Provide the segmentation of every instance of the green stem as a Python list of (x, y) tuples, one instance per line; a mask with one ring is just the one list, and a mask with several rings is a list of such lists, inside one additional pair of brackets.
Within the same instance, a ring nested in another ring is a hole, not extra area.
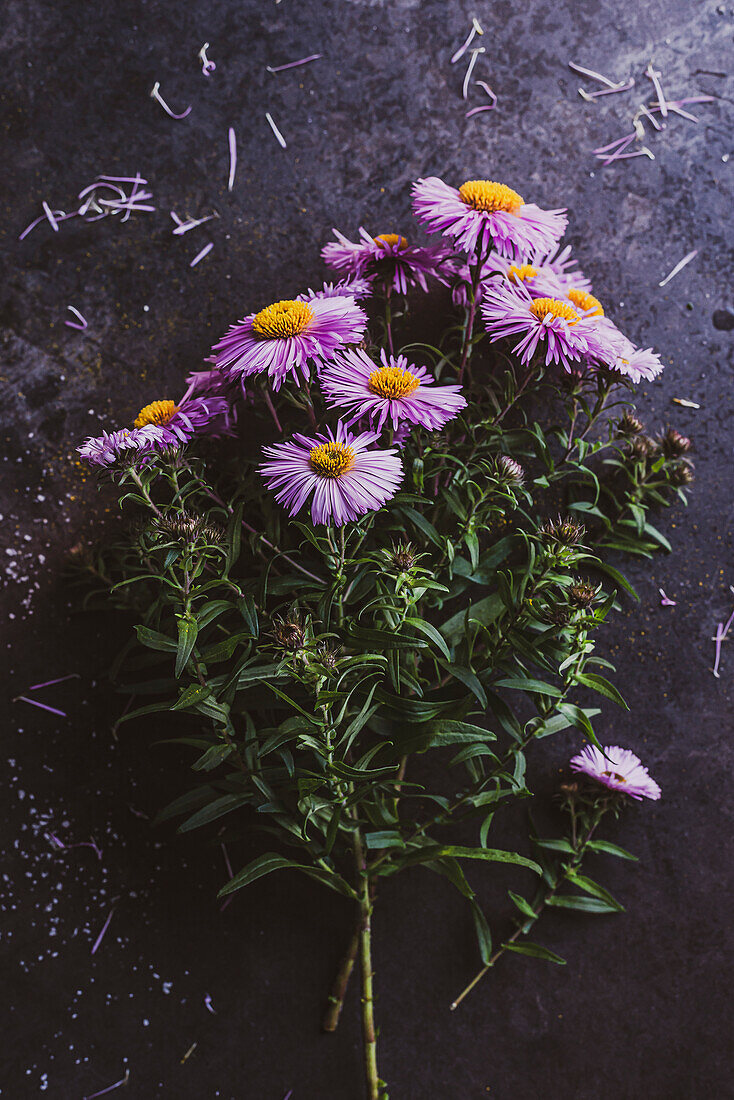
[(365, 1078), (368, 1100), (380, 1100), (380, 1082), (377, 1066), (377, 1049), (374, 1013), (373, 978), (371, 950), (371, 921), (372, 905), (370, 897), (370, 881), (366, 869), (359, 828), (355, 832), (354, 850), (356, 862), (359, 868), (360, 884), (360, 917), (359, 950), (362, 984), (362, 1020)]
[(131, 467), (127, 470), (138, 487), (143, 497), (156, 516), (161, 518), (162, 514), (160, 510), (153, 501), (147, 488), (143, 483), (136, 471)]
[(392, 320), (391, 297), (392, 288), (388, 286), (386, 290), (385, 303), (385, 322), (388, 347), (390, 355), (394, 355), (394, 351), (392, 327)]

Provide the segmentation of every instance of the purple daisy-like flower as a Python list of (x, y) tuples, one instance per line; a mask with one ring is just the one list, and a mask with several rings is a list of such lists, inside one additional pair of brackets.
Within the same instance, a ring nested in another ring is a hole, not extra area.
[(405, 236), (393, 233), (381, 234), (373, 238), (362, 226), (359, 231), (360, 241), (356, 243), (349, 240), (337, 230), (333, 230), (337, 240), (324, 246), (322, 256), (327, 265), (356, 277), (366, 277), (380, 280), (390, 288), (404, 294), (413, 286), (419, 286), (422, 290), (427, 291), (427, 277), (432, 276), (443, 282), (448, 281), (440, 266), (447, 260), (447, 250), (439, 246), (418, 246), (410, 244)]
[(413, 187), (413, 206), (417, 219), (432, 232), (438, 232), (454, 239), (456, 245), (472, 255), (486, 257), (493, 247), (508, 257), (519, 260), (528, 255), (548, 253), (555, 248), (566, 227), (567, 219), (563, 210), (546, 211), (533, 204), (526, 204), (519, 194), (503, 184), (487, 180), (469, 180), (456, 190), (437, 177), (417, 180)]
[(603, 331), (589, 319), (575, 310), (568, 300), (549, 298), (533, 298), (521, 283), (513, 286), (493, 287), (485, 291), (481, 309), (491, 341), (518, 334), (522, 337), (513, 350), (521, 355), (521, 361), (527, 365), (533, 357), (539, 345), (546, 345), (545, 364), (557, 363), (570, 373), (586, 366), (593, 361), (611, 353)]
[(300, 375), (306, 382), (310, 376), (310, 364), (321, 365), (332, 357), (337, 348), (360, 341), (365, 331), (366, 315), (351, 297), (338, 296), (327, 298), (314, 297), (308, 301), (286, 300), (277, 302), (235, 324), (213, 349), (215, 366), (231, 381), (266, 372), (276, 391), (289, 375), (298, 384)]
[(648, 771), (634, 753), (618, 746), (606, 746), (601, 750), (593, 745), (589, 745), (571, 759), (570, 766), (575, 772), (580, 772), (609, 789), (625, 793), (636, 800), (648, 799), (657, 800), (661, 797), (661, 790), (657, 782), (650, 777)]
[(215, 394), (199, 396), (188, 396), (192, 391), (191, 384), (187, 393), (178, 403), (168, 399), (154, 401), (142, 408), (134, 422), (134, 427), (140, 430), (152, 425), (160, 430), (159, 443), (161, 447), (176, 447), (184, 445), (196, 436), (207, 435), (213, 437), (234, 434), (231, 427), (231, 404), (225, 396)]
[(378, 438), (377, 433), (369, 432), (353, 435), (340, 421), (335, 432), (310, 437), (295, 433), (291, 441), (265, 447), (263, 452), (267, 458), (259, 467), (269, 489), (274, 491), (276, 500), (287, 508), (291, 516), (296, 515), (311, 496), (311, 513), (314, 524), (333, 524), (340, 526), (380, 507), (393, 497), (403, 477), (402, 463), (395, 449), (370, 449), (370, 445)]
[(394, 430), (402, 420), (420, 426), (430, 431), (438, 430), (467, 406), (459, 385), (437, 385), (425, 367), (412, 365), (405, 356), (388, 356), (384, 350), (380, 353), (381, 365), (376, 364), (362, 349), (351, 349), (338, 355), (322, 373), (320, 380), (322, 390), (331, 407), (345, 408), (353, 414), (350, 423), (366, 415), (379, 432), (389, 418)]
[(77, 448), (78, 453), (90, 466), (111, 467), (117, 465), (135, 465), (146, 461), (154, 452), (165, 446), (165, 435), (160, 428), (153, 426), (140, 429), (122, 429), (108, 433), (104, 431), (100, 437), (90, 437)]
[(371, 280), (366, 277), (352, 277), (336, 283), (324, 282), (320, 290), (314, 290), (310, 288), (305, 292), (297, 296), (297, 300), (307, 302), (317, 298), (351, 297), (356, 301), (361, 301), (371, 296), (373, 289)]

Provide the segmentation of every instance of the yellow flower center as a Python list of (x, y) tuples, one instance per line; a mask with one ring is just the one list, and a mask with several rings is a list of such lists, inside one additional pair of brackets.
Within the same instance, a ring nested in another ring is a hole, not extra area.
[(159, 400), (151, 403), (142, 408), (134, 422), (134, 427), (138, 429), (142, 428), (148, 425), (164, 425), (168, 423), (177, 411), (177, 407), (174, 401), (170, 400)]
[(536, 277), (538, 273), (536, 268), (528, 264), (523, 264), (519, 266), (512, 265), (507, 269), (506, 277), (510, 282), (517, 283)]
[(368, 380), (368, 389), (373, 393), (387, 399), (399, 399), (408, 396), (414, 392), (420, 384), (420, 379), (409, 371), (396, 366), (384, 366), (372, 372)]
[(343, 476), (353, 467), (355, 459), (353, 449), (337, 441), (331, 441), (312, 448), (309, 454), (309, 462), (313, 471), (325, 478), (338, 478)]
[(470, 180), (461, 185), (459, 189), (459, 194), (463, 202), (479, 211), (488, 212), (504, 211), (516, 215), (524, 203), (523, 198), (515, 191), (503, 184), (487, 180)]
[(627, 782), (626, 777), (614, 771), (607, 770), (603, 772), (604, 776), (609, 777), (615, 778), (618, 782), (625, 783)]
[(380, 234), (373, 238), (375, 242), (384, 242), (388, 247), (393, 248), (397, 246), (400, 252), (408, 247), (408, 242), (406, 238), (398, 234), (390, 233), (386, 234)]
[(604, 310), (600, 301), (593, 295), (581, 289), (571, 288), (567, 295), (570, 301), (579, 309), (586, 312), (591, 311), (591, 316), (595, 316), (600, 317), (604, 316)]
[(538, 298), (531, 303), (530, 309), (534, 316), (541, 321), (549, 316), (555, 317), (566, 320), (570, 325), (574, 324), (579, 320), (578, 315), (574, 309), (566, 303), (553, 298)]
[(257, 313), (252, 320), (252, 326), (257, 335), (263, 338), (274, 339), (291, 337), (299, 334), (308, 328), (314, 316), (313, 312), (307, 303), (293, 300), (281, 300), (266, 307)]

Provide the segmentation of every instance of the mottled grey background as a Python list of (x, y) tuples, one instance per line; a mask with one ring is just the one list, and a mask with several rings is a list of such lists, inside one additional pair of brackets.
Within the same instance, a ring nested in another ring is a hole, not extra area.
[[(101, 678), (127, 627), (116, 619), (81, 614), (59, 575), (65, 553), (115, 507), (73, 463), (73, 444), (84, 435), (127, 422), (145, 401), (181, 392), (181, 381), (233, 318), (322, 278), (318, 250), (334, 225), (353, 235), (361, 223), (375, 233), (409, 228), (409, 182), (420, 174), (503, 179), (540, 205), (570, 207), (569, 237), (613, 316), (634, 338), (663, 352), (666, 374), (638, 396), (649, 427), (673, 424), (694, 438), (697, 484), (690, 505), (659, 520), (676, 553), (631, 571), (642, 597), (601, 638), (632, 708), (628, 715), (605, 703), (602, 736), (638, 749), (663, 787), (663, 801), (631, 810), (612, 835), (643, 857), (639, 866), (607, 860), (593, 869), (628, 905), (622, 917), (549, 916), (538, 938), (569, 958), (566, 968), (508, 958), (454, 1015), (446, 1007), (478, 965), (470, 919), (446, 883), (418, 870), (383, 885), (375, 922), (381, 1067), (395, 1100), (524, 1100), (540, 1095), (581, 1100), (731, 1096), (730, 987), (726, 951), (730, 922), (733, 645), (725, 643), (720, 680), (711, 675), (714, 627), (734, 607), (730, 527), (732, 476), (731, 254), (723, 235), (730, 218), (731, 6), (710, 0), (467, 3), (457, 0), (209, 0), (175, 4), (7, 0), (2, 21), (3, 261), (1, 375), (4, 455), (0, 536), (7, 613), (4, 835), (3, 1096), (81, 1098), (131, 1073), (126, 1096), (283, 1100), (358, 1099), (361, 1052), (354, 992), (337, 1035), (320, 1037), (317, 1020), (348, 922), (347, 905), (301, 880), (276, 875), (240, 896), (221, 914), (214, 894), (225, 878), (220, 851), (209, 839), (152, 829), (146, 819), (189, 782), (178, 749), (154, 748), (155, 724), (109, 734), (117, 702)], [(39, 213), (42, 199), (63, 210), (97, 173), (132, 175), (137, 169), (151, 182), (158, 213), (88, 225), (40, 226), (21, 244), (16, 235)], [(677, 118), (648, 141), (656, 156), (601, 168), (589, 150), (629, 130), (628, 118), (651, 89), (642, 72), (652, 55), (670, 98), (709, 92), (717, 102), (692, 108), (700, 124)], [(496, 111), (465, 120), (460, 94), (464, 64), (447, 64), (475, 13), (486, 29), (477, 77), (489, 80), (500, 100)], [(638, 83), (634, 91), (584, 104), (569, 59)], [(31, 683), (73, 671), (82, 677), (38, 695), (69, 714), (68, 721), (9, 700)], [(576, 739), (564, 734), (537, 756), (532, 779), (547, 794)], [(171, 208), (183, 216), (219, 212), (219, 219), (179, 239), (172, 236)], [(233, 194), (226, 191), (228, 126), (238, 132), (239, 168)], [(186, 121), (172, 122), (148, 95), (155, 79), (174, 109), (194, 108)], [(264, 68), (316, 51), (326, 56), (314, 65), (272, 76)], [(473, 879), (502, 933), (508, 912), (476, 873)], [(70, 844), (93, 836), (103, 850), (52, 851), (49, 830)], [(694, 246), (698, 258), (662, 290), (657, 282)], [(63, 326), (70, 303), (90, 321), (84, 335)], [(89, 952), (115, 897), (120, 901), (98, 954)], [(218, 70), (203, 78), (196, 54), (206, 40)], [(280, 150), (263, 116), (270, 110), (289, 143)], [(187, 264), (209, 239), (215, 250), (193, 270)], [(675, 608), (659, 607), (658, 585), (678, 601)], [(673, 397), (696, 400), (699, 411), (676, 407)]]

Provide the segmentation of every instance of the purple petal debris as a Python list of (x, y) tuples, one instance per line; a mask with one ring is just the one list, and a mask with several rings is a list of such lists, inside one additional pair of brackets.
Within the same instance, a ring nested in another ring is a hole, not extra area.
[(198, 264), (214, 247), (213, 242), (209, 242), (192, 260), (189, 265), (192, 268)]
[[(152, 196), (152, 192), (139, 189), (147, 185), (147, 181), (138, 174), (134, 177), (98, 176), (95, 182), (82, 189), (77, 198), (79, 204), (76, 209), (68, 213), (58, 210), (52, 211), (46, 201), (42, 203), (44, 213), (32, 221), (19, 235), (18, 239), (23, 240), (40, 222), (48, 222), (54, 231), (58, 231), (60, 222), (79, 216), (88, 222), (93, 222), (112, 214), (123, 213), (122, 222), (127, 221), (132, 213), (153, 212), (156, 208), (151, 205), (144, 205)], [(121, 184), (133, 184), (129, 195)]]
[(568, 62), (569, 67), (576, 73), (597, 81), (603, 84), (610, 89), (618, 89), (618, 82), (613, 81), (601, 74), (593, 70), (584, 67), (572, 62)]
[(472, 27), (465, 41), (451, 57), (450, 62), (452, 65), (459, 61), (471, 44), (476, 34), (483, 35), (484, 33), (483, 29), (475, 17), (472, 21)]
[(73, 673), (75, 674), (70, 674), (41, 683), (32, 685), (26, 690), (33, 691), (49, 686), (76, 678), (77, 679), (81, 678), (79, 674)]
[(194, 1041), (192, 1044), (183, 1056), (180, 1062), (182, 1066), (194, 1052), (198, 1045), (198, 1041)]
[(488, 84), (485, 81), (479, 80), (474, 83), (484, 90), (492, 102), (488, 104), (473, 108), (466, 112), (465, 117), (468, 118), (478, 113), (488, 111), (494, 110), (497, 104), (497, 96)]
[(645, 74), (652, 82), (656, 92), (662, 116), (667, 118), (668, 109), (661, 83), (660, 78), (662, 74), (660, 71), (656, 71), (653, 67), (652, 61), (650, 61), (646, 70)]
[(276, 139), (281, 147), (285, 149), (287, 145), (286, 141), (269, 112), (266, 112), (265, 116), (271, 128)]
[(69, 305), (66, 308), (78, 319), (78, 323), (67, 319), (63, 322), (67, 326), (82, 331), (86, 330), (88, 323), (81, 313), (73, 306)]
[(284, 1096), (283, 1100), (290, 1100), (290, 1099), (293, 1095), (293, 1089), (289, 1090), (285, 1097)]
[(94, 955), (99, 947), (106, 933), (115, 911), (116, 906), (114, 903), (91, 950), (91, 954)]
[(230, 193), (233, 188), (235, 177), (237, 162), (237, 156), (236, 135), (233, 127), (229, 127), (228, 133), (229, 153), (230, 160), (229, 165), (228, 190)]
[(180, 114), (175, 113), (169, 106), (159, 93), (160, 83), (156, 82), (151, 91), (150, 96), (159, 102), (164, 111), (174, 120), (181, 120), (185, 118), (190, 114), (192, 107), (188, 107)]
[(462, 87), (462, 97), (465, 101), (468, 96), (468, 89), (472, 73), (479, 55), (485, 53), (486, 51), (484, 47), (479, 47), (471, 50), (471, 58), (466, 71)]
[(47, 705), (22, 695), (13, 698), (13, 702), (19, 701), (23, 701), (46, 711), (66, 718), (67, 714), (61, 710)]
[[(734, 620), (734, 610), (726, 623), (718, 623), (716, 633), (714, 640), (715, 644), (715, 662), (712, 670), (713, 674), (716, 678), (720, 678), (719, 668), (721, 653), (721, 644), (727, 637), (730, 628)], [(730, 590), (734, 595), (734, 587), (730, 586)]]
[(53, 833), (46, 834), (51, 842), (60, 850), (69, 850), (80, 847), (88, 847), (92, 848), (97, 856), (98, 860), (102, 861), (102, 851), (91, 836), (89, 842), (79, 842), (67, 845)]
[(174, 211), (171, 211), (171, 218), (177, 224), (173, 231), (173, 235), (182, 235), (212, 219), (219, 217), (216, 213), (197, 219), (189, 219), (184, 223)]
[(216, 1010), (213, 1008), (211, 995), (206, 994), (204, 998), (204, 1002), (205, 1006), (210, 1013), (216, 1014)]
[(680, 405), (680, 406), (697, 410), (701, 408), (701, 406), (699, 403), (685, 399), (674, 397), (672, 399), (673, 403)]
[(272, 74), (302, 66), (309, 63), (322, 58), (323, 54), (313, 54), (285, 64), (277, 66), (266, 66), (267, 71)]
[(587, 101), (592, 101), (599, 97), (626, 91), (630, 90), (636, 85), (633, 77), (628, 82), (612, 87), (602, 89), (592, 93), (588, 93), (582, 89), (578, 89), (580, 95)]
[(126, 1069), (124, 1077), (111, 1085), (99, 1091), (84, 1097), (84, 1100), (95, 1100), (95, 1098), (100, 1097), (118, 1088), (127, 1084), (130, 1076), (129, 1068)]
[(673, 606), (677, 606), (677, 601), (670, 599), (666, 594), (662, 588), (658, 589), (661, 599), (661, 607)]
[(663, 287), (689, 263), (698, 253), (698, 249), (694, 249), (678, 262), (675, 266), (662, 281), (659, 282), (659, 287)]
[(58, 223), (54, 214), (48, 205), (45, 199), (42, 203), (44, 213), (54, 232), (58, 232), (59, 228)]
[(216, 70), (216, 64), (208, 58), (206, 52), (210, 45), (207, 41), (199, 51), (198, 56), (202, 64), (202, 72), (204, 76), (208, 76)]

